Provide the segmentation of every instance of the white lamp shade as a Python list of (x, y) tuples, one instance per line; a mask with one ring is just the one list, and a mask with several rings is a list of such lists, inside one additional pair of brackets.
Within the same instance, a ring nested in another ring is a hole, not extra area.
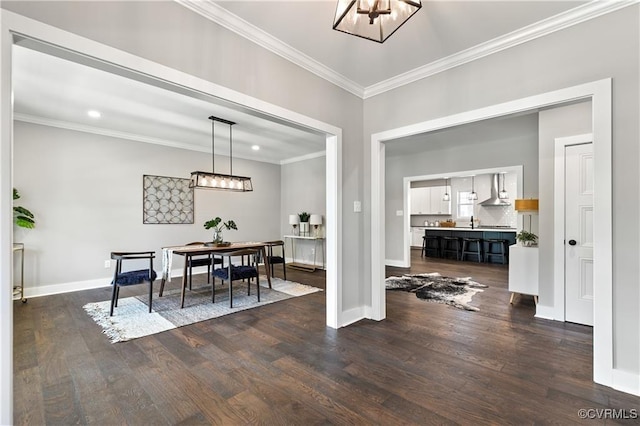
[(322, 223), (322, 216), (317, 214), (312, 214), (310, 217), (310, 224), (313, 225), (321, 225)]
[(299, 224), (299, 216), (296, 214), (293, 214), (289, 215), (289, 224), (291, 225), (295, 225)]

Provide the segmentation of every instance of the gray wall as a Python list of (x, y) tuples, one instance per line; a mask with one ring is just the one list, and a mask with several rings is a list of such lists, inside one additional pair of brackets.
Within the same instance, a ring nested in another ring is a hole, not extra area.
[(343, 311), (359, 307), (364, 304), (363, 287), (366, 280), (362, 273), (367, 255), (363, 249), (363, 214), (353, 213), (351, 208), (353, 200), (363, 200), (363, 165), (362, 100), (303, 69), (173, 2), (3, 2), (1, 7), (201, 78), (333, 125), (343, 129), (342, 170), (343, 231), (342, 262), (351, 267), (343, 269), (342, 278), (343, 286), (342, 303)]
[[(495, 104), (606, 78), (613, 78), (613, 143), (612, 156), (613, 240), (614, 362), (615, 368), (637, 374), (640, 370), (640, 343), (638, 302), (640, 298), (637, 280), (640, 271), (638, 263), (640, 223), (638, 219), (638, 193), (640, 189), (640, 177), (638, 168), (640, 131), (638, 125), (640, 110), (638, 95), (639, 91), (640, 38), (638, 20), (640, 6), (634, 5), (458, 67), (374, 97), (365, 101), (365, 159), (370, 156), (370, 134)], [(365, 181), (365, 192), (370, 192), (370, 180)], [(369, 176), (368, 164), (365, 176)]]
[(396, 216), (396, 210), (403, 210), (403, 195), (402, 186), (404, 177), (428, 175), (498, 167), (524, 165), (525, 190), (528, 197), (537, 196), (538, 168), (538, 124), (537, 113), (503, 120), (492, 120), (486, 123), (464, 126), (421, 136), (418, 143), (413, 142), (411, 148), (399, 147), (403, 142), (389, 142), (386, 159), (385, 190), (386, 195), (385, 216), (386, 259), (400, 261), (403, 257), (403, 217)]
[[(194, 190), (195, 208), (194, 224), (142, 224), (142, 180), (144, 174), (188, 178), (192, 170), (206, 170), (210, 165), (210, 154), (196, 152), (20, 122), (15, 122), (14, 147), (14, 184), (22, 194), (21, 203), (36, 215), (38, 228), (31, 230), (18, 230), (15, 240), (24, 242), (26, 247), (25, 282), (28, 287), (42, 287), (111, 277), (113, 268), (105, 269), (104, 262), (112, 251), (157, 250), (155, 269), (161, 270), (161, 247), (211, 239), (211, 232), (203, 227), (204, 222), (217, 216), (237, 221), (238, 231), (225, 231), (225, 240), (264, 240), (280, 238), (280, 166), (234, 158), (234, 171), (252, 177), (255, 191), (248, 193), (230, 193), (218, 191)], [(177, 258), (172, 268), (180, 270), (182, 262)]]
[[(322, 156), (317, 158), (281, 165), (281, 186), (282, 190), (281, 205), (281, 230), (283, 236), (292, 234), (292, 228), (288, 221), (289, 215), (305, 211), (311, 214), (319, 214), (323, 216), (323, 225), (326, 217), (326, 157)], [(295, 250), (295, 262), (314, 264), (314, 251), (317, 245), (312, 241), (297, 240), (293, 246)], [(291, 257), (293, 252), (291, 241), (287, 241), (287, 257)], [(315, 259), (318, 265), (322, 263), (322, 253), (317, 253)], [(323, 226), (319, 228), (321, 235), (325, 235)], [(310, 232), (313, 232), (313, 227), (311, 227)]]

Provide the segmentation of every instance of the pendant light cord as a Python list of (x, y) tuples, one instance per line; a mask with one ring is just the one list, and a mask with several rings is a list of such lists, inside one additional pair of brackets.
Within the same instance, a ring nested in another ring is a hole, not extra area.
[(230, 143), (229, 141), (230, 147), (230, 157), (229, 155), (230, 161), (230, 170), (229, 174), (232, 175), (233, 175), (232, 166), (232, 125), (229, 125), (229, 137)]
[(212, 120), (212, 173), (215, 174), (215, 153), (214, 149), (215, 143), (215, 135), (214, 137), (215, 129), (215, 120)]

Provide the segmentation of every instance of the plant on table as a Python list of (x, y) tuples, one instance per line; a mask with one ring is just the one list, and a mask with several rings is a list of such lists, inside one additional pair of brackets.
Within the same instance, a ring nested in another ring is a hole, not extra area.
[(310, 218), (310, 214), (307, 212), (302, 212), (298, 214), (299, 218), (301, 223), (306, 222), (308, 222)]
[(516, 236), (517, 241), (521, 242), (523, 246), (532, 246), (536, 244), (537, 242), (538, 237), (537, 235), (533, 233), (528, 231), (522, 230)]
[(238, 229), (236, 224), (233, 220), (229, 220), (224, 223), (220, 217), (216, 217), (215, 219), (212, 219), (204, 223), (205, 229), (213, 229), (213, 242), (218, 244), (223, 242), (223, 235), (222, 233), (223, 229), (232, 230), (236, 230)]

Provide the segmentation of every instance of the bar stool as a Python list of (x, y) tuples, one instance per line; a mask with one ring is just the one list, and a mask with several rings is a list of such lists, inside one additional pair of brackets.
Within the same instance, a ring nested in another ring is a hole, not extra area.
[(447, 254), (455, 254), (455, 259), (458, 260), (460, 259), (460, 241), (459, 237), (448, 236), (444, 236), (441, 240), (442, 245), (441, 248), (442, 257), (445, 258), (447, 257)]
[[(465, 255), (473, 255), (477, 256), (478, 262), (480, 264), (483, 260), (483, 253), (482, 255), (483, 247), (483, 240), (480, 238), (466, 238), (466, 237), (462, 239), (462, 247), (461, 260), (465, 260)], [(471, 246), (475, 245), (475, 247)]]
[(438, 236), (429, 235), (425, 235), (423, 238), (423, 242), (422, 246), (421, 257), (428, 256), (428, 251), (435, 251), (436, 255), (432, 257), (440, 257), (441, 248), (440, 239), (442, 239)]
[[(485, 253), (485, 262), (489, 263), (490, 259), (490, 256), (497, 256), (501, 258), (503, 264), (507, 263), (507, 252), (505, 248), (508, 242), (506, 239), (486, 239), (487, 247)], [(499, 246), (500, 252), (492, 252), (496, 244)]]

